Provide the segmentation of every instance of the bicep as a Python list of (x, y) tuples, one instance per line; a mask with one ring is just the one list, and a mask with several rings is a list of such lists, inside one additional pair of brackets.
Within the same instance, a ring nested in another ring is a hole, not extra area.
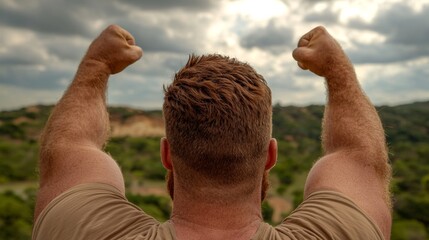
[(40, 165), (40, 187), (37, 199), (35, 217), (36, 218), (45, 207), (57, 196), (68, 189), (80, 184), (87, 183), (103, 183), (108, 184), (116, 188), (124, 195), (125, 189), (123, 177), (119, 167), (110, 155), (92, 146), (74, 146), (56, 151), (48, 156), (41, 156)]
[(390, 231), (391, 217), (389, 205), (387, 201), (388, 196), (386, 185), (387, 180), (377, 172), (376, 168), (368, 164), (364, 164), (365, 160), (345, 153), (339, 152), (327, 155), (315, 163), (308, 176), (305, 188), (305, 197), (316, 191), (325, 190), (332, 190), (340, 192), (347, 196), (367, 214), (379, 227), (385, 235)]

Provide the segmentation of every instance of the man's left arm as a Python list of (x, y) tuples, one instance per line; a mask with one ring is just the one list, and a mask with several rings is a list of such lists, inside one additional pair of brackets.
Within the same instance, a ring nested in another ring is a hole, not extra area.
[(106, 94), (108, 78), (112, 74), (120, 72), (128, 66), (138, 60), (142, 55), (142, 49), (135, 45), (134, 39), (130, 33), (116, 25), (112, 25), (106, 29), (93, 41), (81, 62), (72, 83), (54, 109), (47, 123), (41, 138), (40, 158), (39, 162), (40, 174), (40, 187), (37, 198), (35, 213), (35, 219), (48, 204), (57, 196), (68, 189), (79, 184), (95, 182), (104, 183), (111, 185), (123, 193), (125, 192), (123, 176), (116, 162), (106, 153), (102, 149), (109, 135), (109, 118), (106, 108)]

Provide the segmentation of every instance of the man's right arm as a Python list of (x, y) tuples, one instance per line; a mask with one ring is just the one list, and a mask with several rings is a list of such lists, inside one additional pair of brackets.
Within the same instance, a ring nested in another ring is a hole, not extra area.
[(353, 66), (340, 46), (323, 27), (317, 27), (302, 37), (293, 55), (301, 68), (309, 70), (320, 76), (325, 77), (328, 94), (328, 100), (325, 110), (323, 124), (322, 143), (325, 154), (312, 168), (307, 179), (305, 190), (305, 197), (318, 190), (332, 190), (341, 192), (350, 198), (372, 218), (384, 235), (385, 239), (390, 239), (391, 219), (389, 181), (391, 176), (384, 133), (378, 114), (362, 90), (358, 82)]

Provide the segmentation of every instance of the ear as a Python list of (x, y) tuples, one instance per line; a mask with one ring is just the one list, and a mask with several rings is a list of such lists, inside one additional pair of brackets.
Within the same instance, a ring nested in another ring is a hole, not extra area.
[(171, 159), (169, 143), (166, 137), (165, 137), (161, 138), (160, 146), (161, 160), (161, 161), (165, 169), (172, 171), (173, 167), (172, 168), (172, 163)]
[(271, 138), (270, 141), (267, 154), (267, 160), (265, 166), (265, 170), (267, 171), (271, 169), (271, 168), (275, 166), (277, 159), (277, 142), (275, 138)]

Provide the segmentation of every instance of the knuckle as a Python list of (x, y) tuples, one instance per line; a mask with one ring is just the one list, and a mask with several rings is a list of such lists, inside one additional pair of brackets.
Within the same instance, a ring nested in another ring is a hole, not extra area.
[(326, 32), (327, 31), (325, 27), (323, 26), (317, 26), (315, 29), (315, 31), (320, 32)]
[(112, 24), (108, 26), (107, 29), (111, 31), (115, 31), (119, 29), (120, 27), (119, 26), (115, 24)]

